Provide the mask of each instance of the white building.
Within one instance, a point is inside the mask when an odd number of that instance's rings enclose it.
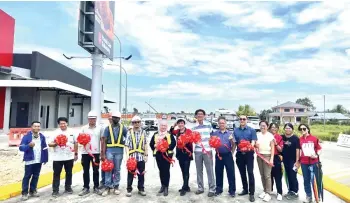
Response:
[[[70,126],[77,126],[87,122],[87,115],[90,110],[91,83],[91,79],[53,60],[38,52],[34,52],[30,54],[13,54],[13,65],[8,72],[8,68],[4,72],[4,68],[0,69],[0,132],[7,133],[10,128],[29,127],[32,121],[40,121],[42,128],[53,128],[57,127],[56,119],[59,117],[68,117]],[[103,103],[116,103],[113,101],[104,99]]]

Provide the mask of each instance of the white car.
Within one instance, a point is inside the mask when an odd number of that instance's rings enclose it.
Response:
[[[155,114],[144,114],[142,117],[141,124],[142,122],[142,127],[143,129],[154,130],[158,130],[158,120]]]
[[[256,116],[247,116],[248,119],[247,124],[248,126],[256,130],[257,132],[260,131],[260,125],[259,127],[260,118]]]

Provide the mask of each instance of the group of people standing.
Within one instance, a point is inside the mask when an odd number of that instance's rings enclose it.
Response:
[[[47,146],[45,136],[40,131],[40,122],[34,121],[32,125],[32,129],[21,141],[20,150],[24,152],[25,172],[22,184],[22,200],[26,200],[30,197],[38,197],[37,186],[42,164],[48,162],[48,147],[52,147],[53,172],[52,197],[56,198],[59,194],[60,177],[63,166],[66,172],[65,193],[72,194],[72,172],[74,161],[78,160],[78,150],[81,154],[81,161],[83,168],[83,189],[78,195],[82,196],[90,193],[90,166],[93,170],[93,192],[99,195],[106,196],[112,192],[117,196],[121,193],[119,189],[121,164],[125,153],[137,160],[137,170],[128,172],[127,181],[126,196],[132,197],[132,185],[135,173],[139,177],[137,186],[139,195],[146,196],[144,185],[145,166],[148,159],[148,145],[158,165],[161,186],[158,193],[167,196],[169,192],[170,172],[174,151],[179,162],[183,178],[183,184],[179,191],[181,197],[191,191],[189,184],[191,161],[194,159],[197,173],[197,185],[196,196],[205,192],[203,170],[205,166],[208,182],[208,197],[218,196],[223,193],[223,173],[225,167],[229,186],[228,192],[231,197],[236,197],[236,188],[234,156],[236,152],[236,163],[242,180],[243,190],[237,195],[241,196],[249,195],[249,202],[255,202],[254,154],[258,153],[257,160],[264,191],[258,197],[267,202],[271,200],[271,194],[274,183],[276,183],[277,193],[277,200],[282,200],[282,162],[288,179],[288,192],[285,196],[286,200],[298,198],[298,189],[297,170],[301,166],[303,173],[305,191],[307,195],[307,202],[312,202],[311,181],[310,171],[316,172],[321,150],[318,139],[310,134],[310,128],[302,123],[297,129],[303,134],[300,138],[293,133],[295,127],[289,123],[284,125],[284,135],[278,135],[278,124],[269,124],[265,121],[260,122],[260,129],[258,133],[247,125],[247,116],[243,115],[239,116],[240,124],[232,133],[226,127],[226,120],[223,116],[218,119],[219,130],[214,131],[210,123],[204,121],[206,114],[204,110],[198,109],[195,113],[197,124],[191,129],[185,128],[186,120],[180,119],[168,130],[167,121],[160,121],[159,131],[155,132],[149,142],[141,126],[141,120],[140,116],[134,116],[131,121],[133,127],[129,130],[120,121],[122,115],[118,112],[112,113],[109,120],[110,124],[106,128],[96,124],[97,114],[89,111],[88,118],[88,124],[81,129],[81,133],[89,134],[91,138],[89,147],[79,146],[77,138],[67,126],[69,121],[63,117],[56,119],[59,127],[49,141]],[[177,140],[182,136],[196,130],[201,136],[201,141],[194,144],[186,142],[185,149],[177,147]],[[100,161],[111,160],[114,166],[113,170],[109,172],[102,172],[100,183]],[[210,136],[216,136],[220,138],[222,145],[214,152],[209,145]],[[65,135],[68,140],[66,148],[58,146],[55,140],[58,135]],[[163,139],[169,144],[166,153],[157,150],[157,143]],[[247,140],[254,149],[249,151],[240,149],[239,144]]]

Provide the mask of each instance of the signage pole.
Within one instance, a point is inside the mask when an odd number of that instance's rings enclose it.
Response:
[[[102,97],[101,99],[102,91],[102,81],[103,63],[103,59],[102,54],[101,54],[96,53],[91,55],[92,63],[92,75],[91,94],[91,110],[96,112],[98,115],[97,119],[96,124],[99,125],[101,121],[101,105]]]

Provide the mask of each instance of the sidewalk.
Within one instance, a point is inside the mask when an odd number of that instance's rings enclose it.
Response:
[[[121,173],[121,183],[120,188],[122,193],[118,196],[110,195],[107,197],[102,197],[91,193],[83,197],[79,197],[77,194],[82,188],[82,171],[73,176],[73,186],[74,194],[72,195],[61,194],[57,199],[51,199],[51,185],[40,189],[39,188],[40,198],[31,198],[26,202],[35,202],[39,200],[41,202],[65,202],[69,203],[82,202],[90,203],[103,201],[104,202],[130,202],[134,203],[161,202],[172,202],[176,203],[179,202],[183,203],[187,202],[191,203],[196,202],[200,203],[207,202],[225,202],[244,203],[249,202],[248,196],[231,198],[227,193],[228,187],[226,177],[224,181],[224,194],[218,197],[210,198],[206,197],[207,189],[207,180],[205,179],[206,193],[199,195],[195,195],[194,192],[197,188],[196,181],[196,169],[193,161],[191,164],[190,175],[190,185],[192,192],[185,195],[187,196],[180,197],[178,190],[182,185],[182,180],[181,171],[177,159],[174,167],[171,167],[171,177],[169,191],[169,196],[156,196],[160,186],[160,182],[158,174],[158,169],[152,156],[149,160],[146,165],[145,186],[147,194],[147,197],[142,197],[137,194],[137,179],[134,180],[134,189],[132,197],[126,197],[126,177],[125,157],[123,161]],[[299,174],[298,178],[300,191],[299,192],[300,200],[291,201],[284,199],[281,201],[276,201],[276,194],[273,193],[271,203],[284,202],[294,203],[301,202],[305,199],[304,189],[302,178]],[[262,187],[259,172],[256,163],[255,166],[256,193],[255,195],[257,203],[262,203],[263,201],[257,197],[262,191]],[[324,191],[325,202],[330,203],[346,203],[328,192]],[[237,167],[235,167],[237,193],[241,192],[242,186]],[[10,203],[19,202],[21,197],[16,197],[3,202]],[[64,179],[61,182],[61,193],[64,189]],[[287,189],[283,181],[284,186],[283,190],[285,194]],[[204,171],[204,176],[206,178],[205,169]],[[90,185],[92,188],[92,178]]]

